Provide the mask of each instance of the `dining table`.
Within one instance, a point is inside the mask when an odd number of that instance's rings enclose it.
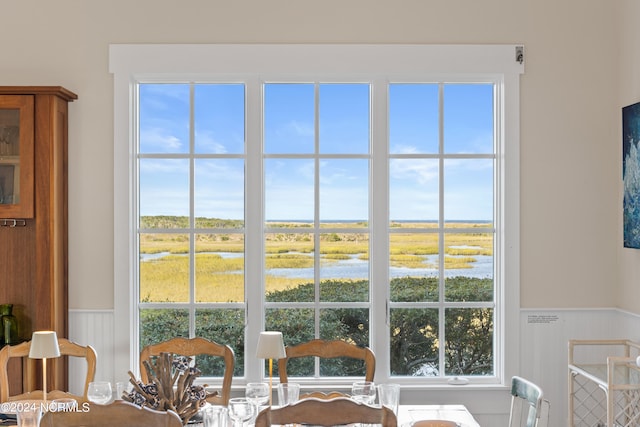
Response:
[[[410,427],[414,424],[420,421],[430,420],[453,421],[460,427],[480,427],[480,425],[464,405],[458,404],[443,404],[407,405],[401,404],[398,409],[397,422],[398,427]],[[0,426],[16,426],[15,411],[5,411],[0,414]],[[196,427],[202,427],[202,422],[188,424]]]
[[[431,420],[452,421],[458,424],[459,427],[480,427],[480,425],[464,405],[458,404],[436,404],[414,405],[406,405],[400,404],[397,415],[398,421],[398,427],[410,427],[415,423],[426,420]]]
[[[412,427],[416,422],[429,420],[450,421],[456,423],[457,427],[481,427],[466,407],[461,404],[400,404],[398,408],[397,419],[397,427]],[[201,427],[202,423],[198,423],[194,427]],[[252,427],[252,423],[248,423],[244,426]]]
[[[480,427],[480,425],[466,407],[461,404],[414,404],[408,405],[404,404],[400,404],[398,409],[397,418],[397,427],[411,427],[420,421],[434,420],[445,421],[451,421],[455,423],[457,427]],[[203,423],[193,423],[194,427],[202,427]],[[245,426],[252,427],[253,423],[245,423]]]

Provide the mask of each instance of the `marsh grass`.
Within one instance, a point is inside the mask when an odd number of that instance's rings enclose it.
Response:
[[[268,255],[265,260],[265,264],[267,269],[276,268],[308,268],[313,267],[314,263],[313,258],[307,255],[297,254],[279,254],[275,255]]]
[[[395,267],[414,268],[436,268],[437,265],[427,262],[424,257],[415,255],[409,255],[401,254],[399,255],[392,255],[390,258],[390,262],[391,266]]]
[[[215,252],[241,253],[245,251],[244,236],[240,233],[195,234],[196,302],[227,302],[244,301],[244,257],[230,258],[220,256]],[[183,255],[189,253],[189,235],[180,233],[141,233],[140,238],[140,251],[144,254],[167,253],[171,255],[140,263],[140,293],[142,301],[189,301],[189,257]],[[280,268],[313,268],[314,243],[311,233],[266,233],[265,238],[265,269]],[[439,254],[437,233],[393,232],[390,236],[390,262],[392,266],[408,268],[436,268],[434,264],[424,257]],[[493,255],[493,233],[479,232],[446,233],[444,261],[446,269],[472,268],[477,255]],[[322,265],[347,259],[354,254],[362,261],[369,260],[369,246],[368,235],[364,233],[332,233],[321,234],[320,254]],[[267,275],[265,281],[266,291],[292,289],[307,283],[309,279],[291,278]],[[405,229],[435,229],[438,225],[433,223],[392,223],[392,230]],[[447,227],[454,229],[492,228],[490,224],[456,223]],[[335,230],[347,224],[330,224]],[[164,218],[153,224],[165,224],[168,220]],[[289,227],[291,223],[281,222],[278,226]],[[304,228],[308,224],[297,224],[296,227]]]
[[[348,255],[344,254],[330,253],[332,254],[327,254],[323,256],[324,259],[331,260],[346,260],[352,258]]]

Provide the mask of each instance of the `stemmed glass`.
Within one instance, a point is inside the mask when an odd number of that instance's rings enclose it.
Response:
[[[101,404],[107,404],[112,398],[112,390],[110,382],[104,381],[99,381],[95,382],[91,382],[88,387],[87,396],[90,401],[94,403]]]
[[[253,417],[254,413],[254,405],[249,399],[240,397],[238,398],[233,398],[229,399],[228,407],[228,411],[229,415],[233,421],[234,427],[242,427],[245,421],[249,420]]]
[[[269,387],[267,383],[249,383],[246,385],[245,394],[246,398],[254,405],[255,409],[255,415],[257,415],[259,411],[260,405],[266,404],[269,400]]]
[[[368,405],[372,405],[375,403],[376,393],[376,388],[374,383],[370,381],[361,381],[357,382],[354,382],[352,386],[352,394],[351,396],[353,400],[364,403]]]

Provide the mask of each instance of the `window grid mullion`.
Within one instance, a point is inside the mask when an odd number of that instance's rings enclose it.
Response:
[[[244,232],[245,240],[245,267],[244,300],[245,354],[255,354],[259,334],[264,328],[265,309],[262,303],[265,293],[263,269],[265,261],[264,242],[265,238],[264,223],[264,189],[262,181],[264,148],[262,143],[263,109],[263,81],[257,77],[245,80],[245,142],[244,146],[245,168],[245,228]],[[244,370],[246,381],[258,381],[264,378],[264,363],[245,363]]]
[[[438,185],[438,199],[439,203],[438,212],[439,217],[438,221],[439,225],[438,230],[438,251],[439,255],[438,260],[438,301],[439,305],[438,312],[438,331],[439,345],[438,350],[439,372],[439,376],[444,376],[445,372],[445,366],[446,320],[444,303],[445,301],[445,237],[444,233],[445,223],[444,201],[445,196],[444,191],[444,143],[444,84],[439,82],[438,99],[438,131],[439,135],[438,148],[438,172],[439,176]]]
[[[196,257],[195,236],[194,230],[195,228],[195,128],[195,88],[193,82],[189,86],[189,101],[190,105],[189,112],[189,228],[188,234],[189,242],[189,337],[196,337],[195,304],[196,264],[195,255]]]
[[[320,251],[320,179],[320,160],[319,156],[320,150],[320,87],[318,81],[314,85],[314,247],[314,336],[320,338]],[[320,358],[315,358],[314,365],[314,375],[316,378],[320,377]]]

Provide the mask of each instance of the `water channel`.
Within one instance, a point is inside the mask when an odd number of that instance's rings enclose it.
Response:
[[[346,260],[332,260],[321,265],[320,274],[322,279],[339,279],[343,278],[364,279],[369,278],[369,261],[359,259],[357,255],[352,255]],[[493,278],[493,256],[474,255],[475,262],[471,263],[472,268],[454,269],[446,269],[445,277],[462,276],[480,278]],[[416,277],[435,277],[438,273],[437,268],[412,268],[391,266],[389,270],[390,278],[405,277],[409,276]],[[274,268],[266,270],[266,274],[279,277],[303,279],[312,279],[314,275],[314,268]],[[165,252],[154,254],[140,254],[141,262],[161,258],[170,254]],[[215,252],[223,258],[235,258],[245,256],[241,253]],[[437,265],[438,255],[424,256],[426,265]],[[312,257],[314,254],[304,254]]]

